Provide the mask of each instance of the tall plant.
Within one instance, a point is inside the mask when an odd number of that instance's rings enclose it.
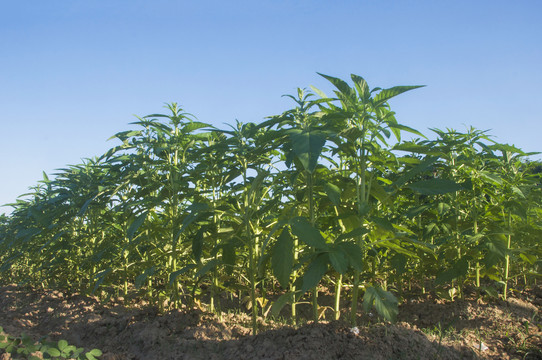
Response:
[[[355,184],[355,198],[354,207],[358,225],[353,229],[348,229],[350,233],[355,234],[356,244],[364,255],[371,246],[370,241],[362,234],[367,232],[365,227],[371,211],[373,207],[371,203],[371,195],[376,186],[376,168],[382,163],[387,161],[389,150],[389,146],[385,140],[393,134],[399,142],[401,130],[424,136],[413,129],[398,123],[388,104],[389,100],[398,95],[422,86],[398,86],[387,89],[376,88],[371,90],[365,80],[357,75],[350,75],[355,87],[350,87],[345,81],[331,76],[320,74],[335,86],[334,93],[341,106],[336,106],[330,101],[327,107],[321,107],[329,121],[337,119],[343,124],[339,135],[342,141],[338,145],[337,152],[346,165]],[[393,319],[396,313],[397,303],[392,294],[376,287],[366,287],[364,305],[366,309],[376,301],[377,310],[388,319]],[[360,268],[354,270],[352,301],[350,320],[354,325],[356,321],[360,282]],[[365,255],[356,260],[361,264]],[[324,94],[320,92],[323,98],[327,98]],[[376,201],[382,200],[375,196]]]

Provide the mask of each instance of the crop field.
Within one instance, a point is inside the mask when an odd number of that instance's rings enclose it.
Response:
[[[14,204],[12,214],[0,216],[0,326],[11,335],[23,331],[39,336],[64,337],[82,347],[92,340],[70,335],[68,323],[53,322],[55,310],[64,317],[92,319],[97,313],[111,325],[105,331],[94,329],[96,337],[113,338],[130,328],[133,334],[117,345],[94,342],[105,351],[103,358],[277,358],[447,358],[542,359],[541,287],[542,263],[542,164],[515,146],[495,142],[487,131],[470,128],[462,132],[451,129],[419,131],[398,121],[390,105],[393,98],[421,86],[398,86],[386,89],[371,88],[362,77],[353,74],[348,81],[320,74],[336,88],[331,95],[316,89],[300,89],[289,97],[293,108],[258,123],[234,123],[222,130],[200,121],[175,103],[167,104],[165,113],[138,117],[131,129],[114,135],[115,146],[102,155],[59,170],[54,176],[47,176]],[[156,329],[171,326],[168,322],[187,325],[178,334],[200,327],[191,337],[207,341],[200,349],[164,344],[157,339],[174,338],[175,331],[165,334]],[[134,321],[146,323],[156,340],[139,340]],[[412,350],[384,352],[378,346],[387,339]],[[132,352],[126,347],[113,354],[133,338],[145,344]],[[78,315],[61,307],[72,302],[85,309]],[[299,344],[311,340],[318,351],[304,353]],[[20,325],[23,317],[34,316],[35,325]],[[40,334],[38,322],[56,323]],[[8,308],[22,315],[9,316]],[[163,353],[169,345],[176,353]],[[272,344],[283,344],[281,353]],[[470,326],[460,326],[468,317]],[[298,339],[295,347],[288,339]]]

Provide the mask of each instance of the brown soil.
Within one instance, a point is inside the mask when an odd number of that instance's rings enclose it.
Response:
[[[486,302],[474,298],[452,302],[441,301],[429,296],[411,298],[402,304],[397,324],[387,324],[368,314],[364,314],[357,335],[346,323],[336,321],[305,324],[296,328],[275,323],[260,321],[261,331],[257,336],[250,336],[249,319],[246,314],[224,314],[221,320],[216,316],[196,309],[171,311],[160,315],[156,309],[139,305],[123,306],[118,302],[103,306],[96,298],[79,295],[65,295],[57,291],[38,291],[11,285],[0,288],[0,324],[8,334],[18,336],[23,332],[37,339],[47,337],[51,340],[65,339],[71,344],[88,349],[99,348],[104,352],[103,360],[122,359],[237,359],[511,359],[542,359],[542,287],[522,291],[506,301],[493,299]],[[9,355],[3,354],[0,358],[9,360]],[[480,351],[481,343],[488,347]]]

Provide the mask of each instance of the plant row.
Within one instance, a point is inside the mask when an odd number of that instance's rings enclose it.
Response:
[[[541,273],[541,163],[528,161],[528,154],[513,146],[494,142],[486,132],[471,128],[465,131],[430,129],[434,139],[398,122],[388,100],[420,86],[401,86],[370,89],[363,77],[351,75],[353,85],[334,77],[323,75],[335,88],[331,98],[315,88],[288,95],[295,106],[258,124],[237,122],[222,130],[197,120],[174,103],[167,105],[168,114],[155,114],[136,119],[136,129],[115,134],[118,144],[103,155],[60,170],[52,179],[46,177],[13,205],[12,215],[0,217],[0,270],[5,281],[111,295],[136,293],[159,305],[167,301],[174,306],[205,302],[211,311],[220,311],[224,291],[247,303],[256,332],[258,315],[278,314],[285,305],[289,306],[288,316],[295,322],[300,301],[310,301],[314,321],[327,309],[318,303],[319,291],[328,289],[334,294],[333,316],[339,319],[346,296],[350,305],[348,319],[354,324],[360,311],[358,302],[368,311],[374,306],[382,317],[392,321],[397,314],[398,298],[412,285],[452,298],[463,295],[466,286],[506,298],[512,283],[533,283]]]

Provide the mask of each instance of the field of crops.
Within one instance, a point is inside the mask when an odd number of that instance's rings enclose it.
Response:
[[[310,318],[316,322],[321,318],[346,320],[355,327],[363,313],[375,312],[382,319],[393,322],[398,317],[398,306],[406,292],[430,293],[445,300],[463,299],[467,287],[480,296],[506,299],[519,283],[523,287],[536,284],[542,273],[542,212],[541,163],[528,161],[528,154],[513,146],[494,142],[487,132],[471,128],[465,131],[431,129],[425,134],[398,122],[388,102],[396,96],[420,86],[402,86],[371,89],[361,76],[352,75],[351,83],[322,74],[336,89],[331,97],[314,88],[288,96],[293,102],[292,109],[258,123],[235,123],[223,130],[198,121],[175,103],[166,105],[167,113],[144,116],[131,124],[136,128],[113,135],[118,144],[103,155],[60,170],[54,177],[47,177],[14,204],[13,214],[0,217],[0,281],[97,296],[101,301],[118,297],[143,299],[163,310],[197,306],[218,314],[236,307],[250,313],[252,333],[258,333],[258,319],[277,319],[294,325],[298,321],[300,304],[310,303]],[[321,302],[324,289],[332,301]]]

